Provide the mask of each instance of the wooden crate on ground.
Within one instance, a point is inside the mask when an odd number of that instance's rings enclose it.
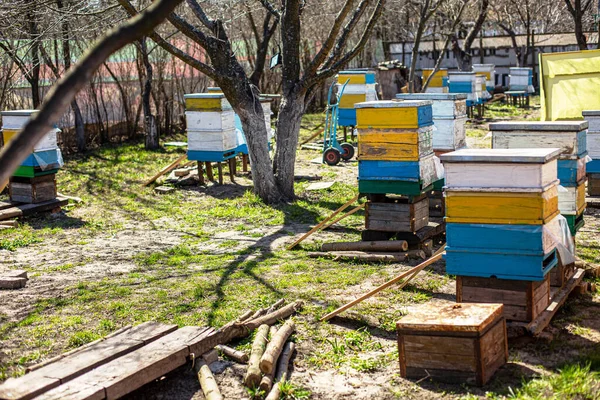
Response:
[[[498,369],[507,362],[508,354],[506,328],[502,304],[452,304],[441,306],[437,304],[425,304],[414,312],[402,318],[397,324],[401,377],[420,379],[430,377],[437,380],[455,383],[464,383],[480,385],[486,384]]]
[[[546,309],[550,301],[550,280],[548,275],[543,281],[531,281],[461,276],[457,276],[456,285],[456,299],[458,303],[499,303],[504,304],[503,316],[509,321],[532,322],[540,313]]]
[[[9,186],[9,194],[11,201],[23,203],[39,203],[55,199],[57,194],[55,175],[51,174],[32,178],[23,178],[15,177],[11,178]]]
[[[371,230],[389,232],[415,232],[429,224],[429,203],[426,197],[414,203],[388,202],[369,202],[366,204],[365,219],[365,228]]]

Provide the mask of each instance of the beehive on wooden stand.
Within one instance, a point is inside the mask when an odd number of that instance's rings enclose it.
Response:
[[[503,122],[489,124],[492,132],[492,148],[497,149],[561,148],[562,152],[558,160],[558,178],[562,187],[559,190],[559,205],[560,213],[567,219],[573,236],[584,225],[583,214],[586,205],[585,198],[587,141],[588,121],[549,121],[547,122]]]
[[[432,145],[432,101],[407,101],[386,101],[356,103],[358,130],[359,192],[371,195],[371,199],[366,206],[366,226],[368,230],[388,232],[415,232],[427,225],[429,221],[428,204],[425,196],[437,178]],[[400,195],[406,198],[400,199],[391,195]]]
[[[467,383],[481,386],[487,383],[498,369],[506,363],[508,358],[506,327],[502,304],[455,304],[443,305],[427,303],[399,320],[397,324],[400,367],[401,377],[419,379],[427,378],[452,383]]]
[[[479,100],[477,96],[477,85],[476,74],[473,72],[448,72],[449,86],[449,93],[463,93],[467,95],[467,99],[466,101],[467,107],[471,107],[477,104]]]
[[[557,162],[561,149],[535,148],[531,149],[467,149],[441,155],[446,170],[446,273],[457,275],[457,302],[500,302],[506,305],[505,315],[508,320],[531,322],[549,303],[549,273],[558,263],[557,246],[565,235],[559,220]]]
[[[339,100],[338,125],[345,127],[355,127],[357,123],[356,111],[354,105],[358,103],[377,100],[376,81],[376,75],[375,71],[367,70],[347,70],[338,72],[337,80],[338,94],[343,85],[348,82],[340,99]]]
[[[55,199],[57,191],[55,175],[63,164],[62,155],[57,143],[57,135],[61,130],[53,128],[37,143],[31,145],[32,152],[21,164],[13,174],[9,186],[9,195],[12,201],[26,203],[38,203]],[[24,127],[37,110],[17,110],[13,111],[1,111],[3,123],[2,128],[3,141],[6,146]]]
[[[586,164],[586,173],[588,180],[588,194],[591,196],[600,196],[600,110],[587,110],[582,113],[583,117],[589,124],[587,135],[587,150],[591,161]]]
[[[484,75],[486,80],[486,90],[489,92],[493,92],[495,87],[495,64],[472,64],[472,70],[477,74]]]
[[[448,93],[448,70],[444,68],[440,68],[431,79],[425,93]],[[422,84],[424,85],[426,81],[429,78],[435,69],[425,68],[422,71]]]
[[[533,68],[511,67],[509,70],[509,91],[524,91],[527,93],[534,93],[535,90],[533,86]]]

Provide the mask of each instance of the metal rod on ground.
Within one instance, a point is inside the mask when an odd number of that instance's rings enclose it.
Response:
[[[286,248],[290,250],[307,238],[309,236],[318,230],[330,220],[338,214],[347,208],[359,198],[359,195],[357,195],[343,205],[328,217],[305,234],[299,239]]]
[[[399,281],[409,276],[411,277],[400,286],[403,287],[419,272],[429,265],[440,259],[445,248],[445,244],[434,253],[432,257],[426,261],[399,275],[376,288],[355,300],[354,300],[326,315],[320,319],[321,322],[326,321],[346,310],[367,299],[379,292],[389,287]]]
[[[164,168],[150,179],[143,184],[143,186],[147,186],[151,184],[156,181],[159,177],[171,171],[177,167],[183,160],[187,158],[187,154],[184,154],[171,164],[168,166]]]
[[[338,218],[332,222],[329,223],[322,227],[321,230],[324,230],[345,218],[355,213],[366,206],[366,202],[356,207],[347,213]]]

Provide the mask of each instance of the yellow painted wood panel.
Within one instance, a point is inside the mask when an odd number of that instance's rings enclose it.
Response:
[[[354,104],[367,101],[366,100],[366,94],[343,94],[341,100],[340,98],[339,107],[342,108],[354,108]]]
[[[357,126],[359,129],[364,128],[418,128],[418,112],[416,107],[414,108],[361,108],[357,109]]]
[[[383,133],[372,130],[365,132],[361,130],[358,134],[358,139],[359,143],[370,144],[382,143],[383,144],[397,144],[418,145],[419,139],[419,134],[415,132],[407,133]]]
[[[3,129],[2,133],[3,135],[3,139],[5,146],[19,131],[19,130]]]
[[[376,160],[399,161],[419,161],[419,152],[418,145],[410,144],[400,144],[378,143],[373,144],[369,143],[363,143],[359,142],[358,149],[358,156],[359,160]]]
[[[446,192],[446,214],[448,222],[475,223],[518,224],[531,224],[535,225],[542,224],[550,220],[559,213],[558,208],[558,193],[556,187],[541,193],[483,193],[461,192]]]
[[[340,84],[344,84],[348,80],[349,80],[348,84],[365,84],[366,82],[366,75],[362,74],[345,74],[341,75],[338,75],[338,83]]]
[[[576,198],[576,202],[578,214],[584,211],[586,207],[586,196],[585,183],[580,185],[577,188]]]
[[[434,78],[441,77],[445,77],[448,75],[448,71],[446,70],[438,70],[435,75]],[[423,70],[423,77],[426,78],[430,76],[432,74],[433,70],[431,69],[427,69]]]
[[[186,111],[218,111],[222,110],[222,98],[189,98],[185,99],[185,103]]]

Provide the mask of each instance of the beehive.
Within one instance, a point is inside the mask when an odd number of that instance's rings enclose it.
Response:
[[[511,67],[509,70],[509,91],[524,91],[527,93],[533,93],[535,90],[533,86],[533,68]]]
[[[429,203],[427,197],[413,203],[397,201],[393,202],[367,202],[365,212],[365,225],[366,229],[385,232],[415,232],[428,225],[429,219]]]
[[[561,149],[466,149],[442,155],[446,173],[446,215],[447,227],[446,270],[449,274],[487,278],[493,277],[516,280],[543,280],[546,275],[557,263],[555,243],[547,240],[552,237],[550,228],[546,228],[546,235],[540,227],[551,227],[556,230],[559,201],[557,185],[556,161]],[[517,240],[522,240],[528,245],[524,248]]]
[[[591,161],[586,164],[586,173],[588,180],[588,192],[590,196],[600,196],[600,110],[590,110],[588,111],[583,111],[582,115],[589,125],[587,136],[587,150],[590,157]]]
[[[447,69],[441,68],[435,74],[431,79],[429,84],[426,90],[426,93],[448,93],[448,73]],[[433,73],[433,69],[424,68],[422,71],[422,79],[423,85],[429,77]]]
[[[337,89],[339,94],[345,84],[341,98],[339,99],[338,122],[338,126],[356,126],[357,120],[355,105],[358,103],[377,100],[375,71],[367,70],[348,70],[339,72],[337,78]]]
[[[397,324],[400,368],[401,377],[419,379],[427,377],[446,382],[485,385],[498,369],[508,361],[506,326],[502,304],[453,304],[443,305],[427,303],[400,319]]]
[[[2,132],[4,145],[7,145],[9,141],[13,139],[15,135],[23,129],[29,120],[38,110],[15,110],[13,111],[2,111]],[[32,151],[37,152],[58,149],[57,139],[57,135],[61,130],[54,128],[49,130],[43,138],[37,143],[32,146]]]
[[[473,72],[448,72],[449,86],[449,93],[463,93],[467,95],[467,103],[466,101],[468,107],[478,104],[479,100],[477,93],[477,85],[476,74]]]
[[[485,76],[486,82],[486,87],[487,91],[492,92],[495,87],[495,64],[473,64],[472,69],[476,74],[480,74]]]

